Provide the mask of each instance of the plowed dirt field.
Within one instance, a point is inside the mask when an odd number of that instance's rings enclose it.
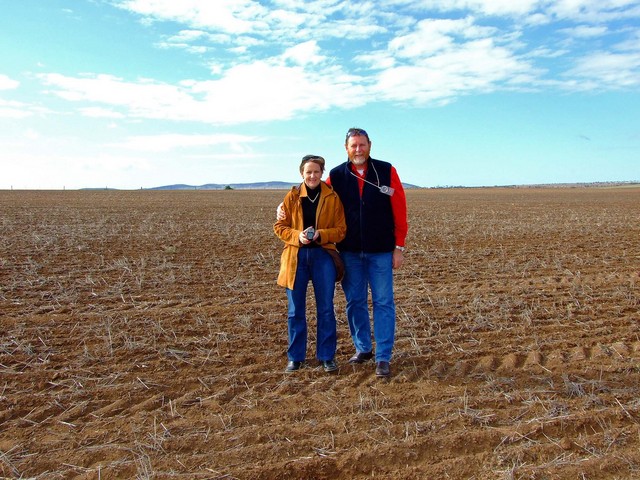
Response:
[[[344,297],[338,284],[335,303],[339,321],[338,374],[325,374],[313,359],[314,335],[308,349],[308,368],[286,375],[286,295],[275,283],[282,245],[272,232],[275,210],[285,191],[0,191],[0,477],[50,479],[442,479],[640,479],[640,188],[488,189],[408,190],[410,228],[405,266],[394,275],[399,324],[390,380],[376,380],[373,363],[353,366],[346,363],[353,351],[344,312]],[[309,294],[309,320],[315,326],[313,298]]]

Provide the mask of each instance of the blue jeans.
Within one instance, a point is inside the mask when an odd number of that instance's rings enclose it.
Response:
[[[368,287],[370,287],[373,307],[373,328],[376,346],[375,356],[376,362],[391,360],[394,341],[396,317],[393,288],[392,252],[386,253],[361,253],[343,252],[341,255],[345,265],[345,275],[342,282],[347,304],[347,317],[351,335],[357,352],[372,352],[372,345],[371,326],[368,308]]]
[[[299,248],[296,274],[293,290],[286,289],[288,301],[288,334],[289,340],[288,359],[294,361],[302,361],[306,360],[307,334],[306,305],[307,284],[311,280],[314,290],[317,312],[317,329],[316,356],[318,360],[329,360],[334,359],[337,345],[337,331],[334,307],[334,299],[336,270],[331,256],[322,248]]]

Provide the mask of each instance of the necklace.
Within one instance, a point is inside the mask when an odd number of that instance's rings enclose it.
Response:
[[[315,203],[318,198],[320,194],[320,193],[319,191],[313,199],[310,198],[312,197],[307,196],[308,200],[312,203]]]

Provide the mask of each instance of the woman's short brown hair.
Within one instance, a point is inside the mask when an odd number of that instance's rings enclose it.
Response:
[[[324,173],[325,167],[325,160],[322,156],[315,155],[309,154],[311,155],[305,155],[302,159],[300,166],[300,173],[302,174],[306,163],[311,162],[315,163],[319,165],[321,169],[321,173]]]

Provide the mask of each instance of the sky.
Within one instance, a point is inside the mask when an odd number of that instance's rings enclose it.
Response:
[[[345,161],[344,135],[351,126],[366,129],[372,142],[371,156],[394,164],[403,182],[424,187],[509,185],[640,180],[640,0],[317,0],[0,0],[0,189],[149,188],[176,184],[199,185],[301,180],[298,168],[304,154],[323,155],[329,169]]]

